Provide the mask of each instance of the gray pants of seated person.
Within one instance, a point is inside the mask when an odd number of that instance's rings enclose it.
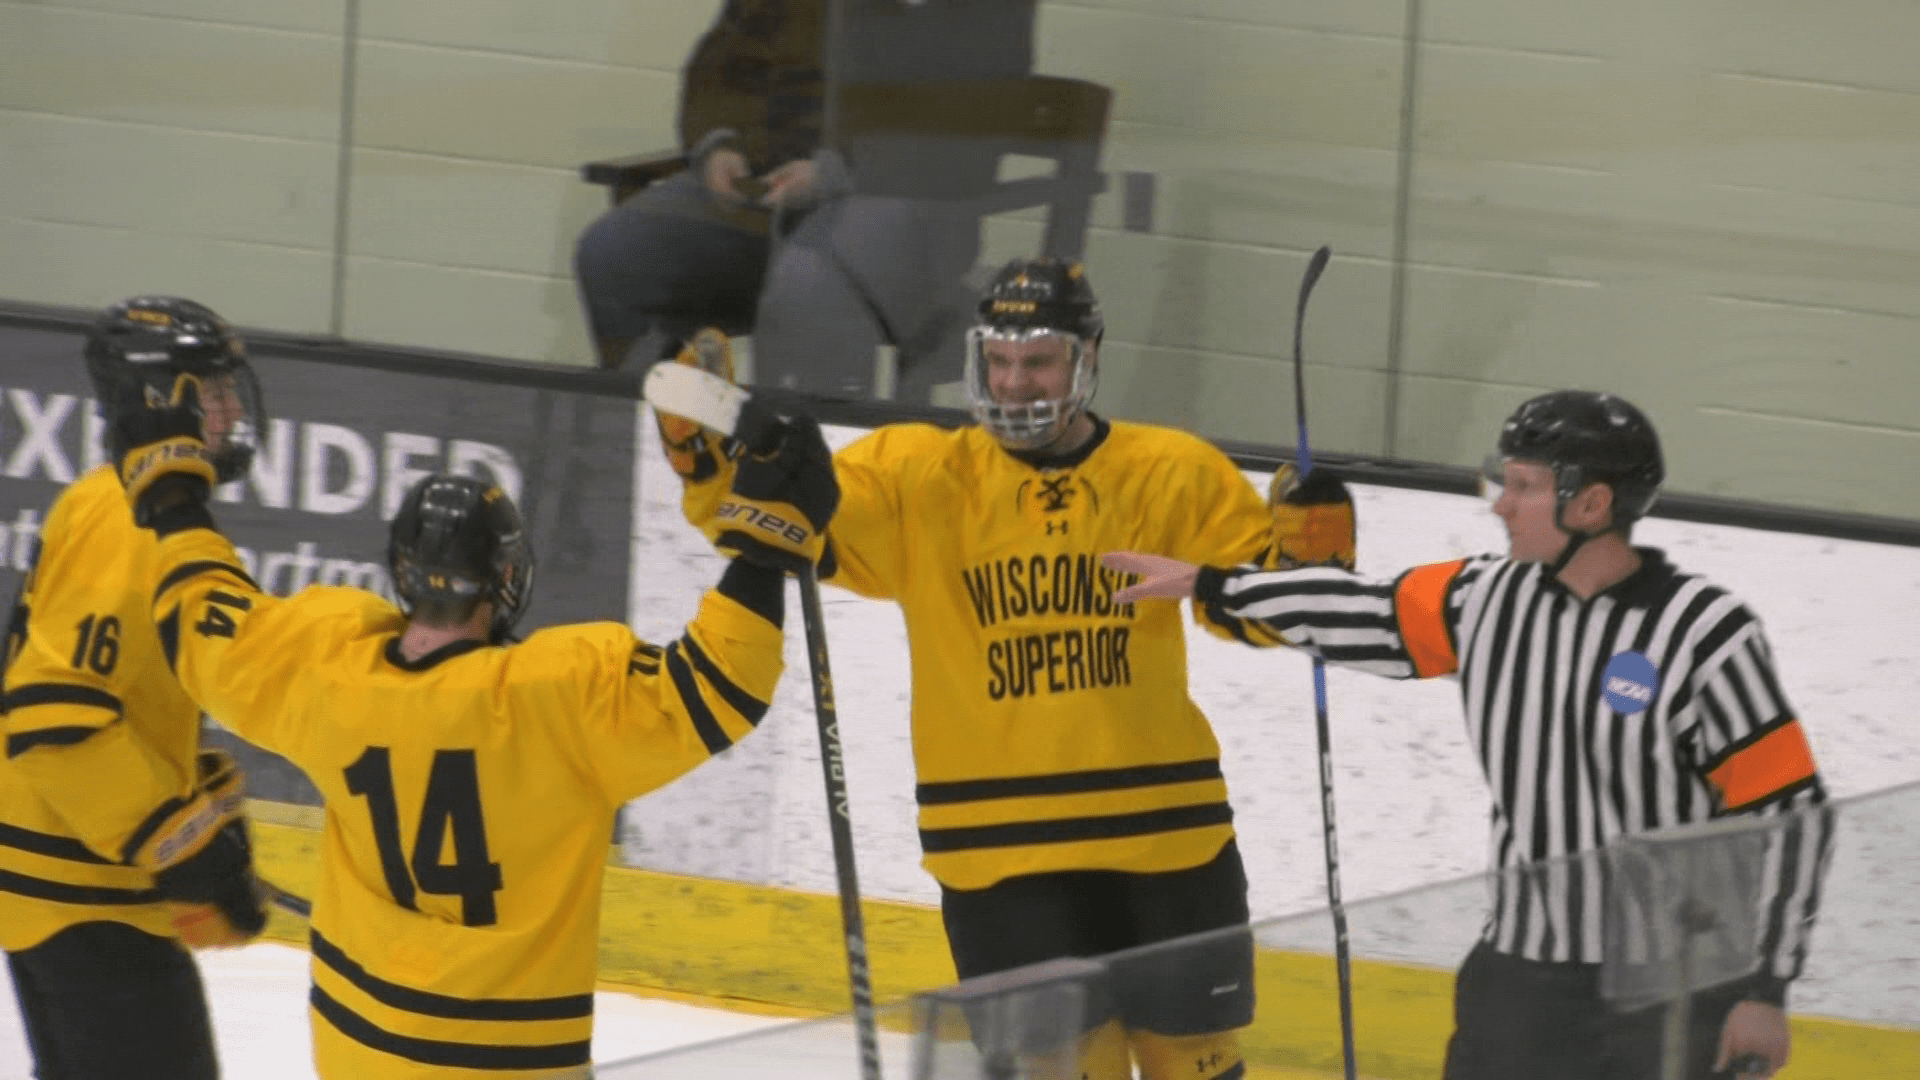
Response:
[[[576,279],[591,331],[603,351],[614,347],[632,364],[647,366],[702,325],[754,333],[754,375],[758,383],[852,398],[873,396],[876,348],[886,342],[900,347],[895,399],[924,405],[934,384],[960,379],[962,346],[973,300],[962,280],[978,252],[978,219],[937,201],[851,195],[835,198],[795,220],[775,224],[767,211],[722,205],[690,171],[651,186],[604,214],[583,231],[575,250]]]
[[[576,282],[589,325],[606,365],[620,362],[604,353],[617,343],[641,364],[648,364],[701,326],[715,325],[737,332],[751,325],[768,264],[770,214],[761,209],[724,205],[709,192],[696,174],[688,170],[661,181],[608,210],[579,235],[575,252]]]

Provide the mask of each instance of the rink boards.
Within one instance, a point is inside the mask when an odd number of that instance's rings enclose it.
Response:
[[[612,865],[612,851],[604,882],[601,940],[601,978],[609,987],[776,1015],[819,1015],[845,1012],[849,1003],[836,898],[781,888],[657,873]],[[1257,957],[1258,1018],[1242,1037],[1254,1074],[1271,1078],[1339,1071],[1341,1057],[1335,976],[1331,956],[1262,946]],[[1394,1079],[1438,1077],[1452,1016],[1452,972],[1431,967],[1355,961],[1355,1025],[1364,1075]],[[876,1001],[893,1001],[955,980],[937,909],[914,904],[869,900],[864,903]],[[1920,1033],[1810,1016],[1794,1016],[1794,1058],[1787,1077],[1920,1077]],[[320,811],[315,808],[255,803],[256,860],[269,881],[297,894],[311,895],[318,869]],[[267,935],[303,945],[307,931],[300,920],[276,910]]]

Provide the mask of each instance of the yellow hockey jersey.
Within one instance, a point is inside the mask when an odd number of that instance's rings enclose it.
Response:
[[[282,600],[260,593],[243,573],[227,540],[209,529],[190,529],[164,538],[152,616],[192,697],[241,736],[298,763],[323,795],[326,808],[321,877],[313,900],[311,1005],[318,1072],[326,1078],[532,1077],[588,1063],[602,875],[615,811],[624,801],[666,784],[748,734],[764,714],[781,671],[781,627],[716,588],[684,635],[662,650],[612,622],[548,628],[508,647],[462,641],[410,662],[398,649],[403,614],[371,592],[319,586]]]
[[[126,864],[128,842],[152,815],[169,811],[193,791],[201,712],[170,673],[149,612],[157,545],[153,533],[136,527],[123,488],[110,467],[90,471],[66,489],[51,507],[41,534],[39,555],[24,584],[9,627],[3,699],[6,761],[0,768],[0,949],[23,950],[76,923],[105,920],[123,922],[158,936],[175,936],[166,908],[153,890],[152,875]]]
[[[1111,595],[1129,581],[1099,565],[1102,552],[1138,550],[1216,566],[1259,560],[1272,534],[1266,502],[1224,454],[1196,436],[1160,427],[1100,421],[1094,441],[1068,458],[1039,467],[1012,455],[977,426],[950,432],[914,423],[880,428],[835,455],[843,497],[829,531],[833,563],[828,580],[867,596],[899,601],[908,633],[912,671],[911,703],[920,833],[926,869],[947,886],[974,890],[1015,875],[1080,868],[1156,873],[1204,864],[1232,837],[1231,814],[1212,728],[1188,695],[1186,649],[1178,605],[1115,605]]]

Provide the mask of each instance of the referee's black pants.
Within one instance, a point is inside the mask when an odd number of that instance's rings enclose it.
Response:
[[[191,954],[176,941],[151,935],[122,923],[102,921],[73,925],[31,948],[6,954],[38,1080],[218,1080],[219,1071],[201,977]]]
[[[1543,963],[1499,953],[1482,941],[1472,950],[1457,974],[1455,994],[1455,1030],[1448,1047],[1443,1080],[1660,1080],[1662,1069],[1664,1008],[1615,1013],[1599,994],[1599,965]],[[1695,994],[1691,1007],[1687,1076],[1690,1080],[1729,1077],[1733,1074],[1712,1071],[1725,1018],[1742,997],[1741,986]]]

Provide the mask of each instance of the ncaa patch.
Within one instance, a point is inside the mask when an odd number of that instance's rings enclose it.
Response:
[[[1627,651],[1613,655],[1604,671],[1602,680],[1603,698],[1608,706],[1622,714],[1633,714],[1645,710],[1652,704],[1660,688],[1659,672],[1649,658],[1639,652]]]

